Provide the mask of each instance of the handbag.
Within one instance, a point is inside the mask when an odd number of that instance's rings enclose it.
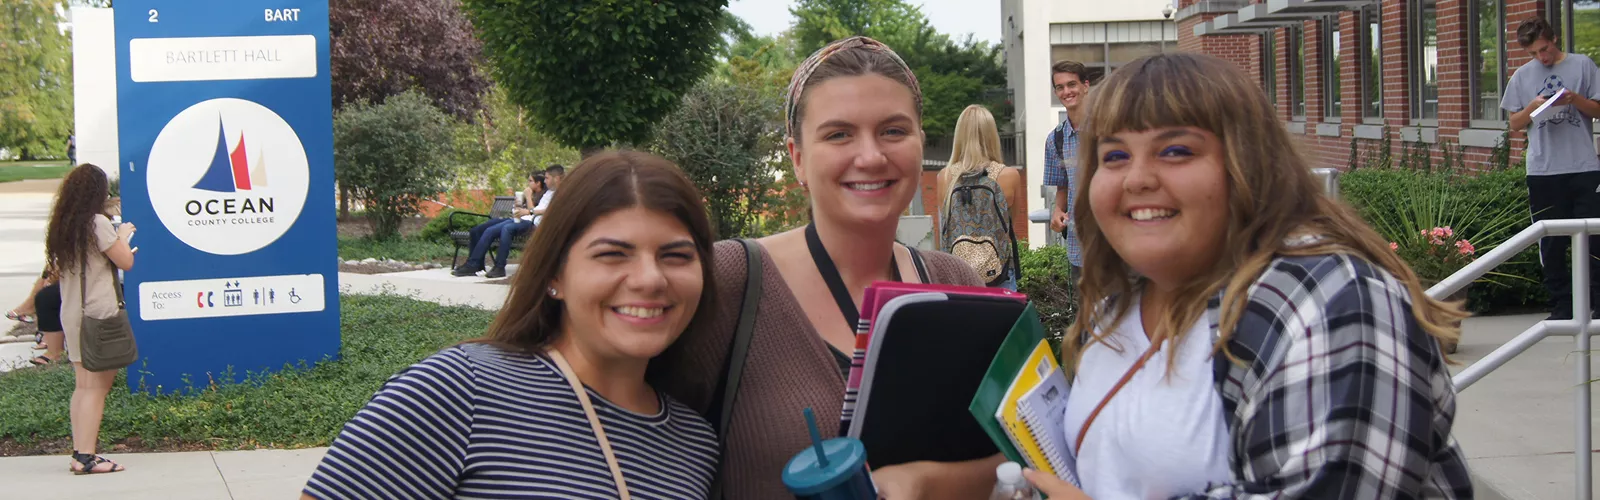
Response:
[[[82,317],[80,328],[80,357],[83,368],[92,372],[101,372],[118,370],[128,366],[138,359],[138,350],[126,312],[121,281],[114,269],[112,273],[117,302],[117,312],[110,318],[95,318],[87,313],[86,306],[87,287],[86,282],[88,257],[85,253],[80,270],[80,306]]]

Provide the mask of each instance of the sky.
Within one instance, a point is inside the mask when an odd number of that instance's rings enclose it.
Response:
[[[996,43],[1001,37],[1000,11],[999,0],[906,0],[911,4],[919,6],[934,28],[957,39],[963,38],[965,34],[972,33],[975,39]],[[795,0],[729,0],[729,10],[751,25],[755,33],[762,35],[776,34],[788,28],[793,20],[788,9],[794,5]]]

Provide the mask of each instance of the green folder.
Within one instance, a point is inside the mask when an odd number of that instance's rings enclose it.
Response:
[[[1012,443],[995,416],[1010,385],[1023,368],[1029,356],[1044,337],[1044,327],[1031,300],[1004,340],[984,376],[969,407],[969,411],[992,440],[1008,459],[1020,464],[1027,464],[1022,454]]]

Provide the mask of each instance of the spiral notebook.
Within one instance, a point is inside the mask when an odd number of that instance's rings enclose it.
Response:
[[[1049,466],[1049,470],[1061,478],[1074,484],[1079,484],[1075,474],[1076,464],[1065,432],[1064,421],[1067,398],[1070,392],[1064,374],[1052,355],[1044,357],[1044,362],[1035,365],[1035,370],[1044,371],[1037,384],[1021,396],[1017,402],[1017,413],[1021,421],[1033,438]]]

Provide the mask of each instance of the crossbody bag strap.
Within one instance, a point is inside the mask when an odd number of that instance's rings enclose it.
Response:
[[[82,257],[78,271],[80,276],[80,287],[79,291],[80,297],[80,316],[86,309],[86,298],[87,294],[86,285],[88,255],[86,252]]]
[[[594,432],[602,452],[616,484],[620,499],[625,500],[631,499],[622,471],[600,421],[584,387],[574,371],[560,353],[552,348],[547,350],[548,354],[562,372],[574,391]]]
[[[723,373],[718,399],[713,402],[713,408],[717,409],[717,429],[719,436],[719,444],[725,457],[729,428],[746,358],[750,347],[762,292],[764,273],[762,250],[756,241],[748,239],[739,239],[746,252],[747,268],[746,281],[736,328]],[[722,499],[723,476],[719,472],[712,487],[710,499]]]
[[[1075,456],[1080,453],[1083,441],[1090,427],[1107,404],[1132,378],[1160,348],[1163,342],[1155,342],[1133,364],[1115,385],[1111,388],[1085,420],[1076,438],[1073,451]]]
[[[906,247],[910,255],[920,283],[927,284],[932,283],[925,261],[919,250],[915,247],[907,245]]]

